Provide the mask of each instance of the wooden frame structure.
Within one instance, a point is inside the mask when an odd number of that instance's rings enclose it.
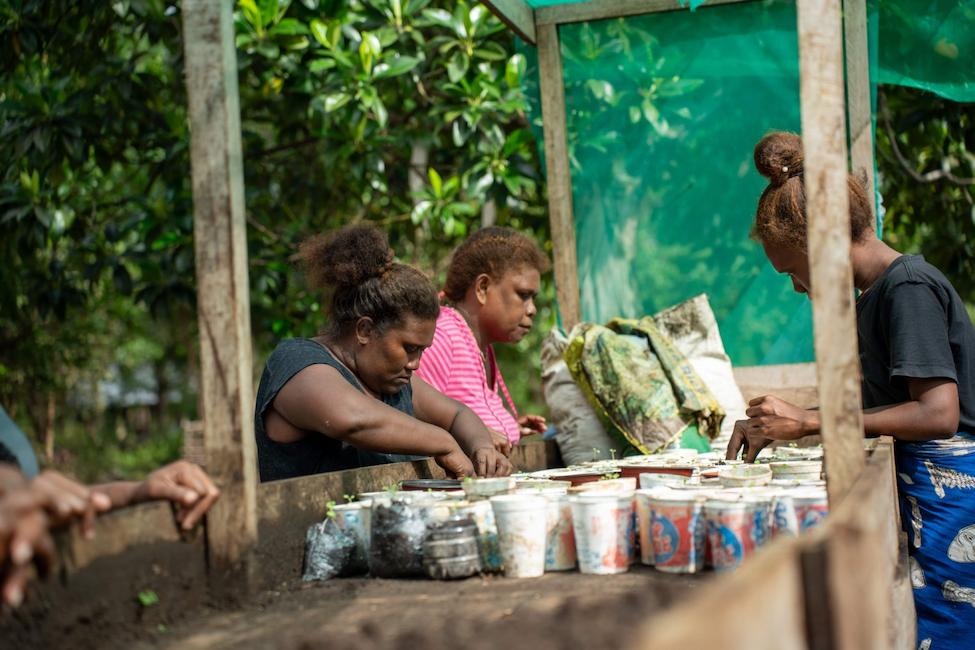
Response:
[[[885,440],[864,460],[845,186],[848,144],[854,168],[864,170],[872,184],[873,150],[867,87],[865,0],[798,0],[802,113],[810,226],[810,260],[813,271],[816,368],[832,513],[822,528],[799,538],[782,538],[736,572],[666,613],[666,626],[652,618],[634,635],[632,648],[666,647],[783,648],[913,648],[913,604],[897,522],[892,446]],[[80,611],[92,606],[84,597],[94,574],[98,584],[111,559],[148,553],[169,552],[166,570],[180,571],[185,584],[172,587],[200,600],[200,591],[185,588],[206,583],[225,597],[298,576],[302,530],[319,518],[325,501],[404,479],[443,475],[431,460],[257,484],[253,428],[253,384],[236,58],[230,2],[186,0],[182,5],[190,111],[205,452],[207,467],[222,487],[223,495],[207,518],[205,538],[182,539],[165,504],[147,504],[100,519],[96,543],[67,540],[65,574],[83,578],[54,587],[62,601]],[[678,0],[595,0],[533,11],[523,0],[489,0],[486,4],[520,35],[539,48],[549,195],[559,303],[566,326],[579,321],[579,299],[559,34],[560,24],[680,9]],[[736,369],[737,382],[765,389],[804,374],[795,387],[808,396],[813,368],[807,365],[766,370]],[[546,446],[538,443],[517,447],[514,462],[524,470],[539,469],[553,464]],[[708,6],[751,0],[710,0]],[[181,608],[188,602],[182,596],[172,602]],[[135,608],[130,593],[119,597]]]

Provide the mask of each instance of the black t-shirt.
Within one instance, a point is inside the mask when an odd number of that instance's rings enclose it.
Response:
[[[975,432],[975,331],[962,300],[945,276],[920,256],[903,255],[894,261],[868,290],[860,296],[856,305],[864,407],[868,408],[911,401],[906,379],[947,378],[957,383],[960,405],[959,431]]]
[[[310,339],[292,339],[281,342],[271,354],[262,375],[256,398],[255,431],[260,477],[262,482],[393,462],[418,459],[423,457],[378,453],[358,448],[315,431],[302,439],[291,443],[279,443],[268,438],[264,425],[265,415],[279,392],[298,372],[311,365],[322,364],[335,368],[348,382],[361,391],[363,390],[353,374],[322,345]],[[408,383],[397,394],[381,396],[384,403],[413,417],[412,388]]]

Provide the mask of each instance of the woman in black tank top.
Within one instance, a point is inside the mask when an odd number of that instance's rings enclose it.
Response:
[[[415,268],[395,262],[383,232],[368,226],[353,226],[307,241],[300,250],[312,283],[330,292],[329,328],[319,338],[282,341],[268,360],[257,394],[255,429],[261,480],[265,481],[430,456],[452,477],[508,475],[512,469],[505,455],[511,448],[494,439],[486,427],[467,407],[439,393],[414,375],[423,350],[432,343],[439,306],[432,283]]]

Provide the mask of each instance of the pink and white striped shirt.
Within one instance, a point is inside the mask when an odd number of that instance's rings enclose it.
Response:
[[[417,374],[421,378],[442,393],[468,406],[488,427],[506,435],[512,444],[516,444],[520,437],[520,430],[517,420],[517,413],[497,364],[493,349],[489,345],[487,360],[494,377],[493,391],[489,386],[482,356],[473,333],[461,314],[451,307],[443,307],[440,312],[432,345],[423,352]],[[499,388],[511,410],[506,409],[499,393]]]

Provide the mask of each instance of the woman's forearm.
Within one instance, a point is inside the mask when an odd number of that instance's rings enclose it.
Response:
[[[465,453],[470,457],[477,448],[494,448],[494,443],[489,431],[477,415],[466,405],[461,404],[450,428],[450,432]]]
[[[903,403],[872,408],[863,410],[864,433],[868,437],[888,435],[900,440],[918,442],[951,437],[957,430],[957,423],[953,426],[942,414],[918,401],[908,401]],[[820,434],[820,411],[811,409],[803,427],[803,436]]]
[[[124,507],[138,503],[146,499],[140,496],[140,490],[141,482],[131,481],[118,481],[90,486],[91,490],[103,494],[108,497],[111,502],[111,509]]]

